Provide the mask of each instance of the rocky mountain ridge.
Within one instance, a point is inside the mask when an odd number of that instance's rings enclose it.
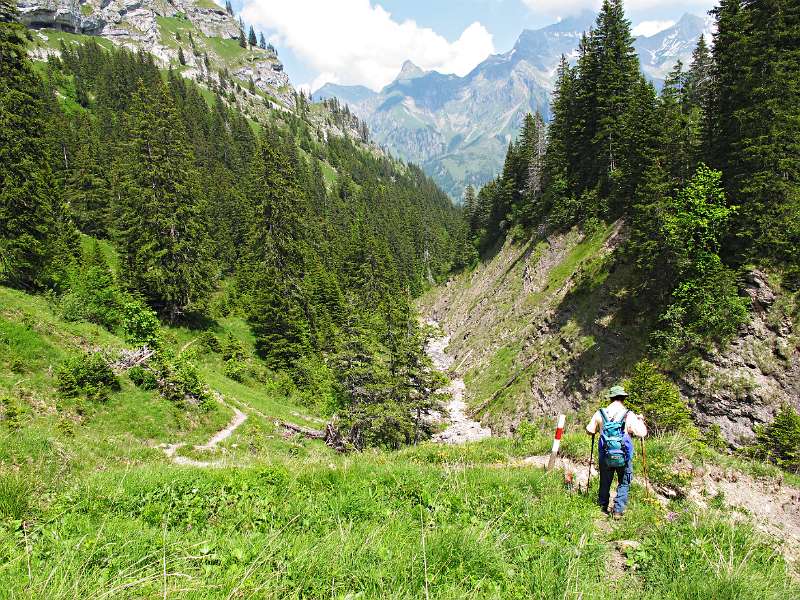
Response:
[[[241,80],[247,82],[252,78],[256,87],[275,98],[284,107],[293,105],[293,88],[280,60],[274,52],[254,47],[237,52],[240,28],[237,20],[210,0],[18,0],[20,21],[31,28],[99,36],[119,45],[135,49],[142,49],[156,57],[163,66],[179,66],[179,49],[190,42],[179,36],[193,33],[191,48],[184,48],[185,68],[181,68],[183,76],[194,78],[219,78],[215,70],[228,68]],[[211,57],[211,69],[204,65],[204,53]]]
[[[357,118],[340,112],[336,114],[321,104],[310,110],[306,102],[299,103],[294,87],[273,47],[239,46],[240,21],[211,0],[17,0],[20,21],[35,31],[31,54],[41,61],[51,54],[59,55],[60,42],[71,43],[79,41],[74,36],[91,36],[134,50],[142,50],[154,56],[160,67],[174,69],[184,77],[194,79],[202,84],[226,90],[230,100],[254,120],[267,118],[270,108],[296,113],[311,124],[320,135],[346,136],[364,142],[364,132]],[[372,146],[372,151],[379,152],[377,146]]]
[[[354,113],[367,122],[375,140],[400,158],[418,163],[454,198],[460,199],[466,184],[483,185],[500,171],[508,144],[518,132],[526,113],[539,111],[547,120],[552,89],[562,54],[574,63],[581,36],[593,26],[597,15],[589,11],[537,30],[524,30],[511,51],[489,57],[464,77],[425,71],[407,61],[396,79],[377,93],[361,86],[325,85],[314,93],[314,97],[334,97],[349,104]],[[699,36],[710,32],[708,21],[686,13],[674,26],[652,36],[639,38],[635,44],[645,75],[658,85],[679,59],[687,65]]]

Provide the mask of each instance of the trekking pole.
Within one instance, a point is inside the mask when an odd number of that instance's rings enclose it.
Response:
[[[588,465],[588,474],[586,492],[587,496],[589,493],[589,488],[591,477],[591,472],[593,464],[593,452],[594,448],[595,434],[592,434],[591,446],[590,451],[590,459]]]
[[[646,486],[646,491],[648,496],[650,496],[649,479],[647,474],[646,455],[644,442],[644,438],[640,438],[642,455],[643,463],[643,469]]]

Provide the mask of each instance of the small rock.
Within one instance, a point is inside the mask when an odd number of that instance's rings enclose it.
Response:
[[[616,547],[618,551],[625,553],[629,551],[635,550],[641,548],[641,543],[637,541],[633,540],[618,540],[616,543]]]

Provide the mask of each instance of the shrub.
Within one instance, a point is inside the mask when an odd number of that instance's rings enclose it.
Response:
[[[229,333],[221,348],[222,356],[225,361],[235,360],[244,361],[248,358],[249,353],[245,345]]]
[[[94,253],[84,257],[84,263],[79,271],[73,275],[69,290],[61,299],[60,306],[63,317],[68,321],[86,321],[99,324],[109,330],[113,330],[120,324],[122,317],[123,294],[117,285],[113,275],[98,248],[95,248]]]
[[[119,383],[112,370],[99,353],[89,353],[67,359],[61,364],[57,372],[57,387],[62,396],[66,398],[85,398],[97,401],[104,401],[108,399],[109,393],[120,389]]]
[[[233,380],[241,383],[245,381],[249,374],[248,365],[243,361],[233,358],[227,360],[224,367],[224,372],[225,376]]]
[[[209,390],[203,381],[196,366],[185,357],[180,357],[173,362],[168,357],[161,355],[157,363],[158,374],[161,382],[160,391],[163,397],[175,403],[186,402],[203,406],[208,406],[213,401]]]
[[[22,423],[22,418],[24,414],[24,410],[13,397],[8,396],[0,397],[0,418],[9,429],[16,430],[20,428]]]
[[[800,474],[800,416],[790,405],[784,405],[776,416],[773,422],[765,426],[761,426],[756,429],[756,452],[760,453],[782,468]]]
[[[125,303],[122,308],[122,314],[123,328],[127,341],[135,345],[146,345],[152,347],[158,347],[159,331],[159,321],[156,313],[140,302],[135,300],[132,300]]]
[[[678,388],[662,374],[658,372],[653,364],[646,360],[642,360],[634,367],[633,374],[624,386],[630,395],[625,404],[632,410],[643,415],[649,427],[656,433],[681,432],[688,433],[695,437],[697,433],[691,418],[691,412],[681,396]]]
[[[199,338],[199,342],[201,346],[210,351],[214,353],[222,353],[222,345],[218,337],[212,332],[207,331],[201,334]]]
[[[156,376],[150,369],[140,366],[135,366],[128,371],[128,375],[131,381],[138,387],[144,390],[154,390],[158,388],[158,381]]]

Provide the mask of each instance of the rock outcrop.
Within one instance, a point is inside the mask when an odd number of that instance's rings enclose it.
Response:
[[[800,409],[800,340],[796,336],[791,315],[787,314],[780,293],[773,289],[764,273],[755,270],[747,276],[745,290],[752,300],[752,319],[724,352],[708,356],[699,371],[690,374],[679,382],[682,392],[692,403],[696,420],[701,426],[718,425],[724,438],[732,444],[737,445],[752,437],[756,425],[770,422],[778,408],[786,402]]]
[[[233,40],[239,38],[239,23],[222,8],[201,6],[194,0],[18,0],[20,22],[34,29],[52,29],[70,33],[100,36],[120,45],[136,49],[142,49],[156,57],[165,66],[178,63],[178,41],[168,25],[175,25],[186,31],[195,33],[194,41],[199,51],[197,55],[184,49],[187,66],[182,75],[193,78],[206,77],[215,79],[219,69],[227,68],[246,84],[252,76],[256,86],[289,107],[293,105],[292,85],[274,51],[251,48],[232,64],[230,57],[220,55],[215,44],[207,41],[214,38]],[[199,52],[211,55],[213,67],[206,73]],[[175,19],[175,23],[166,24],[162,18]]]

